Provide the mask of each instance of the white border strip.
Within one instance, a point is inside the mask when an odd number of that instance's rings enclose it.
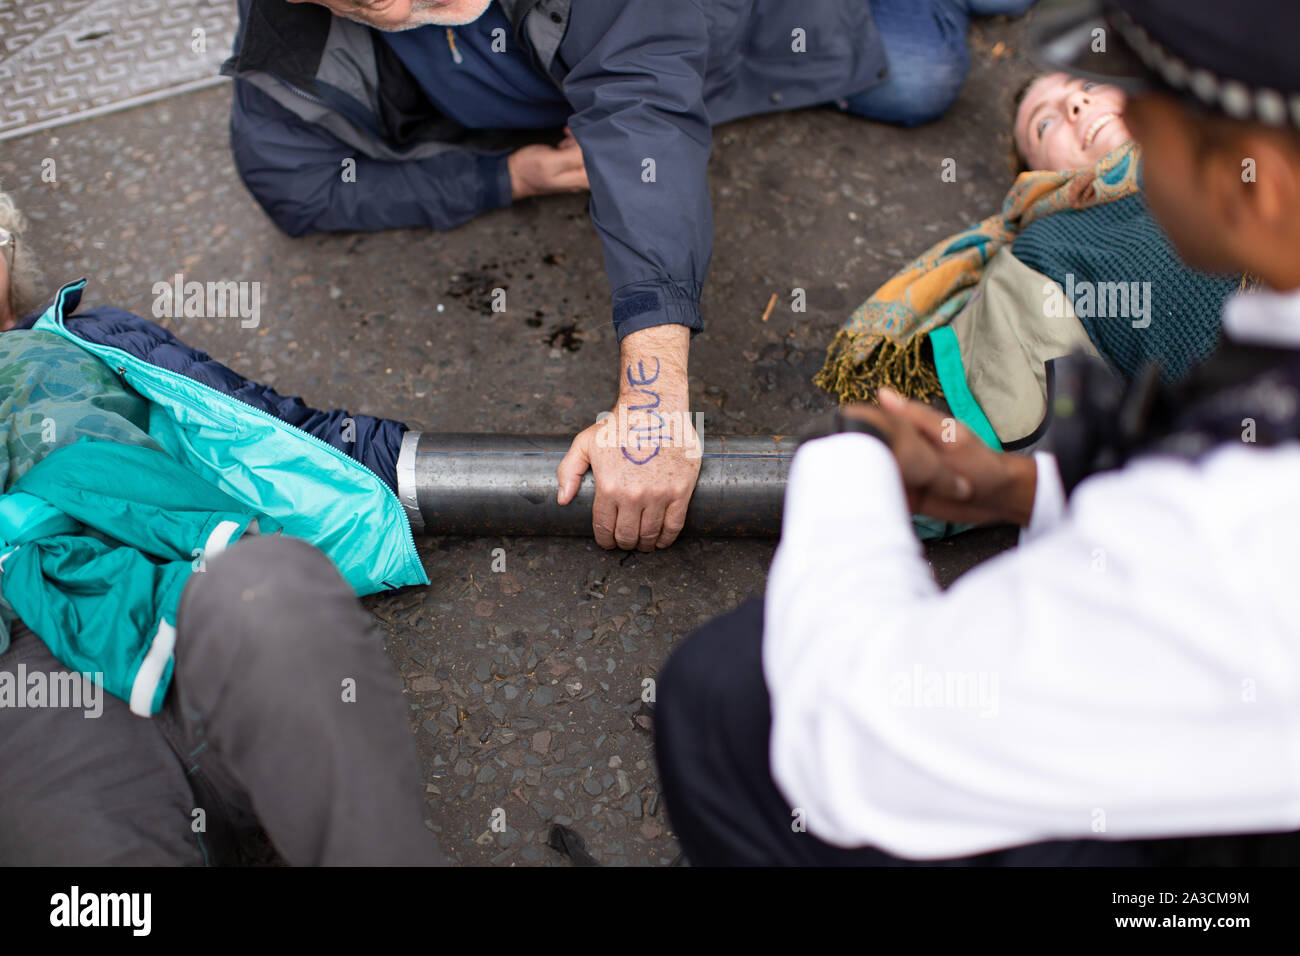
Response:
[[[130,691],[129,708],[133,714],[147,718],[151,716],[152,703],[165,666],[171,658],[176,642],[176,629],[164,618],[160,618],[158,628],[154,636],[149,649],[136,674]]]
[[[239,528],[239,523],[231,520],[223,520],[214,528],[203,545],[202,552],[204,562],[209,561],[226,551],[234,534]]]

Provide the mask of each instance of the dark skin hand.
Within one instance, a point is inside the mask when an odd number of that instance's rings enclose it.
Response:
[[[1027,526],[1032,513],[1037,476],[1034,458],[994,452],[965,425],[920,402],[905,400],[889,389],[878,391],[879,407],[860,403],[844,406],[842,413],[870,423],[887,435],[899,469],[911,511],[954,523],[986,524],[1007,522]]]

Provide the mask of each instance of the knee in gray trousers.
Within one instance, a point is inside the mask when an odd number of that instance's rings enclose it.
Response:
[[[398,677],[368,615],[326,555],[301,540],[282,536],[251,536],[213,560],[185,588],[178,616],[174,687],[186,727],[203,748],[196,761],[216,760],[247,795],[253,810],[279,852],[292,864],[425,864],[446,862],[424,822],[421,776]]]
[[[101,692],[102,710],[91,717],[77,709],[50,707],[7,710],[0,740],[0,864],[149,865],[221,863],[238,859],[239,833],[255,821],[265,828],[282,857],[294,864],[413,864],[445,862],[424,822],[419,770],[398,680],[367,615],[333,565],[321,552],[300,540],[278,537],[246,537],[191,578],[181,598],[173,679],[162,711],[149,720],[131,714],[125,702]],[[38,637],[19,622],[0,664],[5,672],[67,672]]]

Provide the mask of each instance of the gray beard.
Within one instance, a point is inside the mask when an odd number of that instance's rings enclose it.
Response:
[[[462,26],[473,22],[481,17],[489,5],[491,0],[484,0],[482,7],[477,12],[457,14],[437,7],[415,7],[410,17],[403,25],[385,29],[384,32],[402,32],[430,25],[441,26]],[[361,23],[367,22],[356,16],[345,17]]]

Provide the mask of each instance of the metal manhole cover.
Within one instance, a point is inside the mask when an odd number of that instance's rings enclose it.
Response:
[[[51,0],[47,2],[0,1],[0,141],[222,82],[217,70],[231,49],[238,20],[234,0]]]

